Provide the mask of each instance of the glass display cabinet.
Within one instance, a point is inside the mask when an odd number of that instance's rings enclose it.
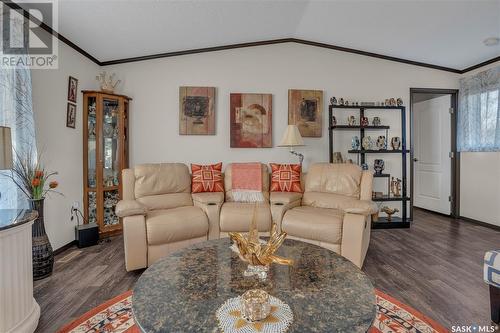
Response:
[[[84,214],[87,223],[96,223],[99,227],[100,237],[105,237],[120,233],[122,228],[120,219],[115,215],[115,206],[122,196],[121,170],[128,167],[128,115],[130,98],[126,96],[106,93],[99,91],[90,91],[84,90],[83,95],[83,156]]]

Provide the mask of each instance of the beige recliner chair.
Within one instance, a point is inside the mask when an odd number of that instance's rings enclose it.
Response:
[[[318,163],[310,166],[305,181],[305,189],[301,202],[297,193],[271,193],[271,203],[275,220],[287,234],[289,238],[300,240],[322,246],[336,252],[350,260],[359,267],[362,267],[370,241],[371,215],[377,211],[377,207],[371,200],[373,176],[371,172],[361,170],[359,166],[352,164],[338,164]]]
[[[118,203],[116,209],[117,215],[123,219],[123,231],[126,267],[127,271],[148,267],[157,260],[171,252],[191,244],[207,240],[209,228],[207,214],[200,208],[194,205],[191,193],[191,177],[187,166],[180,163],[167,163],[163,164],[148,164],[140,165],[132,169],[126,169],[122,171],[123,185],[123,200]]]

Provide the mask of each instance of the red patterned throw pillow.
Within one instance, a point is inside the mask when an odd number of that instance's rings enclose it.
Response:
[[[192,178],[192,193],[207,192],[224,192],[224,189],[222,175],[222,163],[218,163],[213,165],[203,165],[191,164]]]
[[[280,164],[270,163],[272,171],[271,183],[270,192],[302,192],[300,180],[301,174],[301,168],[300,164]]]

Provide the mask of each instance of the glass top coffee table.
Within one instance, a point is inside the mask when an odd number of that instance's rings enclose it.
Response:
[[[200,243],[186,248],[161,259],[146,270],[137,282],[133,290],[132,308],[135,321],[143,332],[218,332],[216,310],[228,299],[242,294],[249,289],[261,288],[289,305],[293,312],[294,318],[288,332],[366,332],[374,320],[376,313],[374,288],[366,275],[350,261],[327,249],[307,243],[287,239],[278,251],[278,255],[294,259],[294,266],[271,265],[267,279],[263,281],[254,276],[244,278],[243,273],[247,267],[230,248],[231,241],[226,238]]]

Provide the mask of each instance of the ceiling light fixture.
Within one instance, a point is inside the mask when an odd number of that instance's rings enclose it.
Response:
[[[496,37],[491,37],[487,38],[483,41],[484,45],[489,46],[494,46],[499,44],[500,40],[500,38]]]

